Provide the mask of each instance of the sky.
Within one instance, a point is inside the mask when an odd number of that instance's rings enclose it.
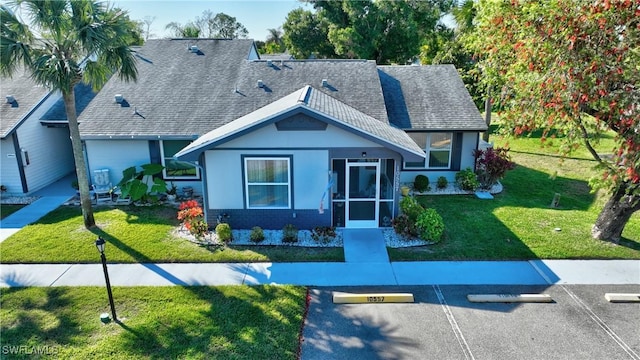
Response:
[[[227,0],[189,1],[161,0],[112,0],[111,4],[124,10],[128,10],[130,18],[134,20],[142,20],[155,17],[150,30],[151,38],[162,38],[170,35],[165,26],[171,22],[177,22],[184,25],[202,15],[203,11],[210,10],[214,15],[221,12],[233,17],[249,31],[248,37],[255,40],[264,41],[268,35],[267,29],[281,27],[290,11],[300,7],[307,9],[312,9],[309,5],[295,0],[239,0],[231,1]]]

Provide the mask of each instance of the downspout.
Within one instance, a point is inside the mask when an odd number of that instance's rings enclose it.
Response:
[[[28,187],[25,170],[24,169],[24,165],[22,155],[22,151],[19,142],[17,131],[12,133],[12,139],[14,150],[16,157],[16,162],[18,169],[19,174],[23,193],[28,193]]]

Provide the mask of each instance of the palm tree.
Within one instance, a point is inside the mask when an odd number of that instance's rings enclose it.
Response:
[[[89,181],[81,141],[75,106],[74,86],[81,82],[91,84],[96,91],[116,72],[123,81],[136,80],[137,74],[135,59],[127,43],[132,24],[125,11],[118,11],[94,0],[16,0],[7,5],[0,5],[1,24],[0,29],[0,73],[8,76],[22,69],[28,71],[35,82],[52,90],[60,91],[64,100],[79,187],[84,224],[87,229],[95,226],[89,188]],[[29,24],[20,20],[11,9],[17,10],[29,17]]]

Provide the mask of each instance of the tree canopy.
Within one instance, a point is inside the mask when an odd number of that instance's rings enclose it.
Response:
[[[224,13],[218,13],[214,15],[211,10],[205,10],[202,15],[191,21],[183,25],[176,22],[172,22],[166,25],[165,29],[172,30],[173,36],[187,38],[222,38],[226,39],[241,38],[246,38],[248,34],[248,30],[242,24],[238,22],[236,18]]]
[[[283,26],[285,32],[283,37],[289,51],[296,57],[306,58],[312,55],[323,58],[352,58],[375,59],[379,64],[392,63],[404,64],[413,61],[417,56],[423,40],[433,34],[442,15],[448,11],[453,4],[453,0],[403,1],[393,0],[361,1],[337,0],[333,1],[317,0],[309,0],[313,5],[315,12],[299,9],[290,12]]]
[[[564,154],[581,145],[586,147],[596,161],[601,172],[599,177],[592,180],[593,186],[610,190],[612,195],[593,227],[592,233],[595,238],[619,242],[624,226],[633,212],[640,210],[640,84],[640,0],[583,1],[579,0],[505,1],[481,0],[477,4],[476,30],[469,38],[469,44],[479,58],[484,81],[500,91],[499,103],[504,109],[501,119],[510,133],[518,135],[539,129],[543,130],[543,141],[553,136],[564,142]],[[616,147],[605,155],[595,150],[599,138],[614,133]]]

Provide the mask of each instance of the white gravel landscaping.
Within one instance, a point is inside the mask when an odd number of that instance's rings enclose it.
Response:
[[[265,238],[262,242],[256,243],[250,240],[251,230],[232,230],[233,240],[229,245],[248,246],[260,245],[261,246],[273,246],[277,245],[282,246],[319,247],[343,247],[343,241],[342,230],[336,230],[337,236],[331,242],[323,243],[316,242],[311,236],[311,231],[307,230],[300,230],[298,234],[298,241],[295,243],[286,243],[282,242],[282,230],[263,230]],[[397,248],[429,245],[433,243],[418,239],[407,239],[396,234],[392,228],[382,229],[383,234],[387,247]],[[177,228],[173,231],[175,235],[201,245],[222,245],[213,231],[210,233],[201,241],[196,240],[194,236],[184,229]]]

